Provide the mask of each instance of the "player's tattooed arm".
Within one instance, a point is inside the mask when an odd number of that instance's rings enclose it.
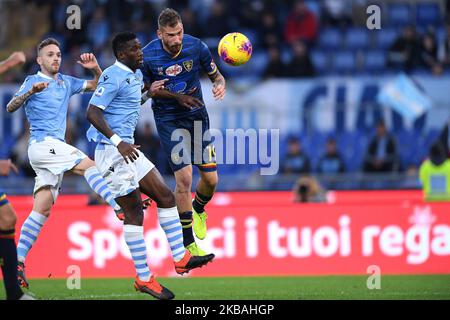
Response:
[[[216,100],[221,100],[224,98],[226,90],[226,83],[225,79],[218,69],[215,73],[208,75],[210,79],[213,83],[213,87],[212,91],[213,95]]]
[[[31,89],[25,93],[19,96],[15,97],[8,103],[6,108],[8,113],[9,112],[13,112],[19,109],[30,96],[38,92],[40,92],[47,88],[49,83],[47,82],[37,82],[39,83],[34,83]]]
[[[140,156],[137,150],[140,146],[132,144],[126,142],[121,140],[119,136],[114,133],[106,121],[104,117],[103,110],[94,105],[90,104],[87,110],[86,116],[89,122],[99,131],[106,137],[112,141],[116,146],[121,155],[122,155],[127,163],[129,163],[128,161],[134,162]]]
[[[80,55],[80,59],[76,62],[92,72],[95,78],[91,80],[87,80],[87,85],[85,91],[93,91],[96,89],[98,81],[102,73],[102,71],[98,63],[94,54],[90,53],[84,53]]]

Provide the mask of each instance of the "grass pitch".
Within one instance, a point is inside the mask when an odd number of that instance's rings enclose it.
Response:
[[[395,299],[399,300],[412,299],[450,299],[450,275],[423,275],[405,276],[381,276],[381,289],[368,290],[366,285],[367,277],[363,276],[271,277],[254,277],[192,278],[158,278],[159,282],[174,292],[177,300],[239,300],[243,299],[266,300],[324,300],[333,299],[337,300],[360,299]],[[29,292],[39,299],[74,300],[109,300],[113,299],[129,300],[154,299],[150,296],[135,291],[133,287],[133,278],[128,279],[81,279],[81,289],[68,290],[65,279],[48,279],[30,280],[30,288]],[[0,299],[5,299],[4,288],[0,288]]]

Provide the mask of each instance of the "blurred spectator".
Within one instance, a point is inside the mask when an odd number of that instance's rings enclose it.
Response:
[[[258,26],[257,24],[259,34],[259,38],[262,39],[262,44],[265,48],[269,48],[273,46],[280,46],[280,40],[281,29],[279,25],[275,15],[271,12],[265,12],[262,17],[261,22]]]
[[[420,168],[419,177],[423,185],[424,198],[429,201],[438,200],[450,200],[450,159],[448,159],[444,147],[440,141],[438,141],[432,145],[430,149],[429,158],[423,162]]]
[[[23,174],[28,177],[35,177],[35,173],[31,166],[29,162],[28,155],[28,146],[30,134],[29,130],[29,126],[28,122],[24,122],[24,130],[18,138],[14,145],[13,149],[11,151],[10,156],[11,160],[15,163]]]
[[[443,146],[445,150],[445,152],[448,156],[450,159],[450,118],[445,125],[439,136],[439,140]]]
[[[376,128],[376,134],[370,143],[365,157],[364,164],[364,172],[391,172],[397,169],[397,152],[396,143],[393,136],[389,135],[386,129],[384,122],[378,121]]]
[[[286,77],[312,77],[316,74],[312,63],[310,58],[308,49],[302,41],[296,41],[292,43],[293,58],[290,63],[286,67]]]
[[[92,20],[90,22],[87,27],[88,33],[88,39],[93,47],[93,51],[96,51],[106,44],[108,39],[109,39],[110,29],[108,22],[105,15],[105,10],[102,6],[95,9]]]
[[[288,141],[288,148],[287,153],[283,161],[282,167],[281,169],[282,173],[288,174],[292,174],[294,173],[298,174],[303,173],[310,173],[310,161],[308,156],[303,152],[301,144],[299,140],[295,137],[291,137]]]
[[[403,70],[409,71],[416,67],[418,63],[420,56],[420,46],[416,35],[416,31],[414,26],[408,26],[403,29],[402,35],[398,38],[395,41],[392,45],[389,50],[388,59],[388,66],[400,68]]]
[[[146,122],[141,130],[139,127],[135,134],[135,144],[141,146],[140,149],[148,159],[158,167],[157,162],[158,164],[158,152],[161,150],[158,136],[153,132],[151,124],[148,122]]]
[[[309,46],[313,44],[317,35],[318,29],[318,24],[317,19],[314,14],[310,11],[306,5],[303,0],[297,0],[294,5],[293,11],[289,14],[286,21],[284,33],[285,39],[288,43],[298,40],[302,40]]]
[[[343,161],[340,155],[337,150],[337,146],[335,138],[328,138],[326,145],[326,150],[325,154],[323,154],[318,163],[317,170],[319,173],[334,174],[343,173],[345,170],[345,166]]]
[[[431,71],[434,74],[441,74],[443,71],[442,67],[438,59],[438,50],[435,38],[432,33],[427,33],[422,37],[420,56],[420,66],[424,67]]]
[[[351,16],[352,12],[352,6],[348,4],[348,2],[340,0],[323,0],[322,14],[321,18],[321,22],[323,22],[327,25],[336,27],[340,27],[344,28],[352,25],[352,20]]]
[[[185,7],[180,13],[183,22],[184,32],[188,34],[192,35],[196,37],[201,37],[203,34],[202,29],[200,25],[196,16],[195,12],[193,11],[188,7]]]
[[[314,177],[309,176],[305,176],[299,178],[296,182],[293,190],[294,196],[294,202],[300,202],[304,203],[309,202],[326,202],[326,191],[321,187],[319,183]]]
[[[285,75],[285,66],[282,61],[281,58],[281,53],[278,47],[273,46],[268,49],[268,54],[269,60],[266,68],[263,74],[263,78],[280,77],[284,77]]]
[[[221,1],[215,1],[212,6],[211,12],[207,20],[206,27],[204,31],[204,37],[221,37],[228,33],[229,33],[228,20],[229,22],[226,12],[225,4]]]
[[[446,67],[450,67],[450,18],[449,18],[446,24],[446,39],[445,37],[444,42],[441,46],[441,56],[442,54],[441,60],[445,68]]]

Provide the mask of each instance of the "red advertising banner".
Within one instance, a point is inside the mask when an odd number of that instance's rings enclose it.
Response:
[[[218,193],[208,207],[208,233],[206,239],[198,242],[204,250],[216,253],[216,260],[207,266],[191,272],[190,276],[284,275],[357,274],[366,274],[368,266],[377,265],[383,274],[407,274],[450,273],[450,203],[423,203],[420,191],[348,192],[331,192],[328,203],[318,204],[293,204],[290,192],[264,192]],[[51,215],[26,260],[28,278],[54,277],[61,278],[70,274],[70,266],[79,266],[83,277],[134,277],[134,268],[122,234],[122,225],[108,206],[87,206],[87,196],[64,196],[59,197]],[[169,248],[164,233],[157,223],[155,204],[145,212],[144,228],[151,271],[160,276],[170,276],[175,274]],[[18,214],[18,231],[32,208],[32,197],[9,197]]]

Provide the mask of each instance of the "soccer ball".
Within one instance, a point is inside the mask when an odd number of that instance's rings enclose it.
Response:
[[[226,63],[232,66],[238,66],[246,63],[250,58],[252,54],[252,45],[248,38],[244,35],[240,33],[235,32],[233,33],[229,33],[223,37],[219,43],[218,48],[218,53],[221,59]]]

